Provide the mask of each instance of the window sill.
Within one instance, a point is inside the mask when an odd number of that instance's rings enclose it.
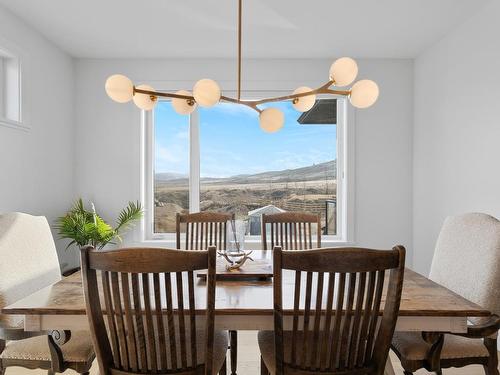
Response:
[[[31,128],[31,127],[24,123],[4,118],[0,118],[0,126],[3,126],[11,128],[25,131],[29,131]]]
[[[162,247],[175,248],[176,244],[175,238],[171,239],[165,238],[167,239],[152,239],[137,241],[130,243],[131,246],[152,247]],[[352,241],[337,239],[323,239],[322,242],[322,247],[338,247],[353,246],[356,244]],[[261,241],[256,239],[245,240],[245,248],[248,250],[261,250]]]

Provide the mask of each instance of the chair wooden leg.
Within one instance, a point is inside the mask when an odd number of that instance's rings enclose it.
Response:
[[[263,360],[262,356],[261,355],[260,362],[261,375],[269,375],[269,372]]]
[[[0,339],[0,353],[2,353],[5,348],[6,343],[5,340]],[[1,360],[0,361],[0,375],[4,375],[6,370],[2,365]]]
[[[55,372],[53,370],[49,369],[48,371],[47,369],[47,375],[55,375]]]
[[[219,372],[220,375],[226,375],[227,373],[227,360],[225,359],[222,367],[220,371]]]
[[[488,364],[483,367],[486,375],[499,375],[498,365],[497,342],[497,338],[484,338],[484,344],[487,349],[489,353]]]
[[[232,330],[234,331],[229,331],[230,339],[230,350],[231,370],[231,375],[236,375],[237,365],[237,331]]]

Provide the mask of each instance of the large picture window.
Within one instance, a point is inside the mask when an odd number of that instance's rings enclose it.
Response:
[[[165,239],[175,232],[175,217],[177,213],[212,211],[234,213],[237,219],[248,222],[247,236],[260,236],[260,216],[264,213],[291,211],[303,211],[321,215],[322,234],[333,240],[344,239],[346,221],[344,213],[346,187],[343,180],[345,163],[345,103],[343,99],[319,98],[310,112],[300,113],[294,110],[290,102],[272,103],[285,113],[285,124],[281,131],[271,134],[263,132],[258,125],[258,114],[247,107],[229,103],[221,103],[212,108],[198,108],[190,117],[177,115],[168,101],[159,102],[147,123],[150,147],[145,150],[151,154],[147,159],[151,163],[146,206],[151,208],[147,237],[154,239]]]

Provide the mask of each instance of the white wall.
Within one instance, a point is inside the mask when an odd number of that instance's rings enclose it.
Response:
[[[133,104],[120,105],[112,102],[104,93],[104,83],[109,74],[120,73],[127,75],[136,83],[147,82],[153,85],[166,82],[172,89],[191,88],[197,79],[207,77],[215,79],[227,90],[235,89],[236,65],[235,60],[76,60],[76,152],[75,169],[79,172],[75,175],[76,193],[94,201],[106,218],[112,219],[129,200],[140,199],[140,113]],[[380,99],[374,107],[356,113],[356,135],[355,240],[357,245],[384,248],[400,243],[411,249],[412,163],[413,82],[413,62],[409,60],[380,59],[359,61],[361,77],[373,79],[379,83],[381,91]],[[292,90],[301,85],[317,86],[328,80],[328,70],[332,60],[256,60],[244,61],[244,89],[266,90],[279,89]],[[410,264],[412,257],[411,252],[408,256]]]
[[[22,62],[28,65],[28,86],[30,122],[31,129],[27,130],[14,129],[0,125],[0,212],[18,211],[47,216],[50,223],[67,209],[71,202],[73,194],[73,131],[74,127],[73,94],[74,72],[72,59],[29,27],[8,11],[0,6],[0,44],[4,42],[14,46],[25,54],[28,60]],[[63,269],[76,262],[76,252],[65,252],[63,244],[58,242],[59,256]]]
[[[500,101],[500,49],[498,41],[500,25],[495,18],[500,12],[500,1],[493,0],[415,60],[375,59],[359,61],[361,76],[375,79],[381,87],[380,101],[371,109],[356,112],[355,240],[359,246],[387,247],[400,242],[409,248],[408,260],[420,272],[427,274],[439,228],[447,215],[470,211],[482,211],[500,217],[499,126],[497,108]],[[26,131],[0,126],[0,212],[21,211],[48,216],[50,221],[66,210],[74,197],[80,195],[96,202],[106,218],[112,219],[128,200],[139,199],[140,163],[140,113],[133,105],[117,105],[105,96],[103,85],[107,75],[118,72],[129,75],[135,82],[167,83],[174,89],[189,88],[197,78],[210,77],[219,81],[226,90],[235,88],[235,60],[73,60],[4,8],[0,7],[0,41],[5,40],[27,53],[30,61],[30,130]],[[300,85],[314,86],[324,82],[331,60],[250,60],[244,62],[244,89],[268,90],[277,89],[291,90]],[[62,264],[76,264],[76,254],[63,252],[62,242],[58,244]]]
[[[485,212],[500,218],[500,24],[497,19],[500,12],[500,1],[493,0],[439,42],[416,59],[415,64],[414,183],[414,266],[419,272],[428,273],[436,239],[444,218],[449,215],[473,211]]]

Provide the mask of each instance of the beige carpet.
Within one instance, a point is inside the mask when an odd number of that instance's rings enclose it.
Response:
[[[256,332],[240,332],[239,335],[238,360],[238,375],[260,375],[260,361],[259,350],[256,339]],[[447,369],[443,371],[444,374],[453,375],[484,375],[484,372],[481,366],[470,366],[460,369]],[[39,375],[46,374],[46,371],[33,370],[29,370],[17,367],[7,368],[6,375]],[[395,369],[396,375],[403,375],[403,371],[397,359],[394,355],[391,355]],[[98,370],[97,365],[95,362],[91,372],[92,375],[98,375]],[[416,373],[418,375],[429,374],[426,370],[421,370]],[[68,370],[63,374],[75,374],[74,372]]]

